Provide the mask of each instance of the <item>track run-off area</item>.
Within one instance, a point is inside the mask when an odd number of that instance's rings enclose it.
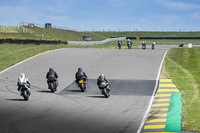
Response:
[[[159,76],[161,65],[167,50],[152,50],[120,49],[86,49],[64,48],[45,53],[22,62],[0,73],[0,125],[1,133],[22,133],[26,132],[31,133],[61,133],[65,132],[82,133],[137,133],[144,119],[147,111],[151,105],[152,97],[153,93],[155,93],[156,84]],[[17,79],[22,71],[29,78],[32,87],[29,101],[24,101],[17,90]],[[110,82],[111,86],[110,98],[104,98],[96,84],[99,73],[103,73]],[[88,87],[85,93],[80,91],[80,90],[74,82],[76,70],[80,67],[86,72],[88,79]],[[55,93],[51,93],[47,86],[46,74],[51,66],[58,73],[58,79],[59,85]]]

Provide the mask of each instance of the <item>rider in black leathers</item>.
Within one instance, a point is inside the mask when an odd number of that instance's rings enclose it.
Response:
[[[58,79],[57,81],[58,76],[56,72],[55,72],[53,68],[50,68],[49,71],[48,71],[46,76],[47,82],[48,84],[48,80],[50,76],[53,77],[56,82],[56,85],[58,85]]]
[[[122,46],[122,42],[121,39],[118,39],[118,46],[120,50]]]
[[[76,78],[75,82],[78,84],[79,79],[82,78],[84,78],[82,79],[86,82],[87,81],[87,77],[86,73],[81,69],[83,68],[78,68],[78,70],[75,75],[75,80]]]
[[[103,73],[99,74],[99,77],[97,79],[97,84],[99,88],[99,85],[103,82],[109,83],[108,82],[108,81],[105,77]]]
[[[129,38],[127,41],[127,47],[131,49],[132,43],[132,42]]]

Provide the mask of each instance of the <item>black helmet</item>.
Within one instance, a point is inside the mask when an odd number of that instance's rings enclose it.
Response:
[[[82,68],[78,68],[78,71],[82,71]]]
[[[54,71],[54,69],[53,68],[49,68],[49,71]]]

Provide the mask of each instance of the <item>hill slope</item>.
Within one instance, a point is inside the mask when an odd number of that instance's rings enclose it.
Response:
[[[106,31],[102,32],[98,31],[92,32],[80,32],[69,30],[64,30],[52,28],[46,28],[30,27],[24,26],[26,27],[21,27],[24,29],[18,32],[11,33],[0,31],[0,38],[6,37],[9,38],[14,38],[23,39],[21,38],[28,39],[53,39],[65,41],[81,41],[83,40],[83,36],[91,36],[92,40],[95,41],[103,40],[112,37],[156,37],[200,37],[200,32],[144,32],[140,31],[134,32],[126,32]],[[10,26],[6,26],[7,28]]]

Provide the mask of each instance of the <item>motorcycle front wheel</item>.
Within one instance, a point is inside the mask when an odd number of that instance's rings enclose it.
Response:
[[[27,91],[25,89],[22,93],[23,96],[25,101],[28,101],[29,100],[29,96]]]

